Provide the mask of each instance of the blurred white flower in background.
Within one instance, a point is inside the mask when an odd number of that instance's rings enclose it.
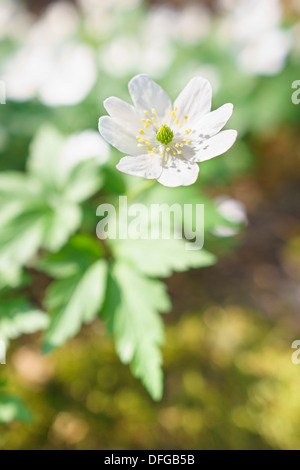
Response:
[[[272,75],[280,72],[284,65],[292,43],[289,33],[281,29],[282,11],[280,0],[229,0],[223,0],[219,2],[225,10],[229,10],[222,23],[221,28],[222,41],[233,43],[236,47],[235,51],[239,66],[247,73],[251,74]]]
[[[100,39],[106,38],[113,32],[116,27],[116,15],[120,12],[137,8],[142,2],[142,0],[78,0],[78,4],[81,12],[84,18],[85,27],[88,34],[90,34],[93,38]]]
[[[29,30],[32,25],[34,21],[33,16],[24,8],[22,4],[14,0],[0,0],[0,39],[8,37],[18,40],[22,40]]]
[[[118,9],[127,10],[133,9],[142,3],[143,0],[78,0],[78,3],[84,11],[92,11],[97,9],[98,6],[102,11],[107,10],[114,10]]]
[[[218,211],[221,216],[230,223],[238,225],[247,225],[247,213],[245,205],[242,202],[224,195],[219,197],[215,199],[215,203]],[[235,228],[223,225],[217,225],[212,232],[215,236],[222,237],[227,237],[234,236],[238,234],[240,230]]]
[[[173,40],[184,42],[191,45],[199,43],[202,40],[210,33],[211,27],[211,17],[208,9],[202,5],[191,2],[187,2],[180,9],[170,5],[161,5],[152,7],[149,11],[144,30],[148,33],[149,40],[159,37],[162,39],[170,41]]]
[[[176,27],[178,18],[177,9],[173,6],[168,4],[162,4],[164,5],[153,6],[149,11],[142,25],[142,30],[145,31],[145,35],[146,39],[150,42],[155,38],[160,38],[161,41],[168,41],[172,40],[176,38]]]
[[[141,37],[131,36],[120,36],[110,42],[106,45],[102,47],[100,54],[100,63],[101,69],[111,76],[119,78],[124,77],[142,72],[148,73],[152,75],[156,78],[160,78],[164,76],[170,68],[175,56],[174,47],[166,41],[154,40],[149,43],[141,33]]]
[[[62,163],[67,167],[75,166],[82,161],[93,158],[100,164],[105,163],[109,158],[110,154],[110,150],[109,146],[96,130],[87,130],[71,135],[67,140],[64,146],[62,154]]]
[[[2,78],[6,84],[6,92],[8,100],[19,101],[25,101],[33,99],[37,95],[39,86],[45,79],[49,75],[51,66],[49,59],[49,53],[48,49],[41,45],[41,46],[32,47],[26,46],[18,50],[7,62],[4,66],[2,74]]]
[[[25,101],[37,98],[44,104],[48,106],[54,106],[75,105],[84,100],[91,90],[97,80],[97,70],[93,50],[88,46],[73,39],[78,32],[79,18],[75,8],[71,5],[64,2],[57,2],[47,8],[42,16],[38,19],[29,33],[24,37],[23,46],[6,61],[2,68],[2,78],[6,84],[7,99],[14,101]]]
[[[187,80],[191,79],[195,76],[200,76],[206,79],[211,83],[213,90],[213,96],[217,93],[221,85],[221,76],[219,71],[216,65],[208,63],[202,63],[200,66],[198,61],[191,62],[182,72],[179,72],[176,78],[176,83],[179,88],[183,88]]]
[[[279,29],[271,31],[263,37],[263,40],[251,43],[240,52],[239,59],[240,64],[245,71],[256,74],[269,75],[277,74],[283,69],[286,59],[291,47],[291,40],[289,35]]]
[[[139,67],[137,72],[142,72],[142,71],[151,75],[158,79],[164,77],[170,69],[172,65],[175,58],[175,50],[172,44],[166,41],[154,40],[153,41],[144,45],[140,49],[140,56]]]
[[[28,36],[27,40],[30,44],[34,45],[42,43],[52,45],[57,45],[76,35],[79,25],[79,15],[77,9],[71,4],[63,1],[61,2],[56,2],[48,6],[42,16],[34,24]]]
[[[85,28],[88,34],[93,38],[97,39],[101,39],[105,38],[111,34],[114,28],[114,19],[108,6],[106,1],[92,0],[78,0],[78,4],[82,15],[83,16]]]
[[[94,54],[91,48],[83,44],[66,44],[54,53],[49,74],[40,85],[38,95],[42,103],[49,106],[75,105],[83,101],[89,93],[96,82],[97,76],[97,70],[95,65]]]
[[[96,81],[97,75],[93,51],[89,47],[82,44],[66,44],[56,47],[41,44],[40,46],[26,46],[18,51],[7,63],[2,74],[3,79],[7,85],[6,91],[8,99],[15,101],[26,101],[38,97],[42,103],[51,106],[75,105],[81,102],[88,94]]]
[[[120,36],[103,46],[100,53],[100,64],[102,69],[108,74],[115,77],[122,77],[136,72],[139,63],[140,49],[137,41],[134,36]]]
[[[203,39],[207,37],[211,30],[211,16],[207,8],[200,4],[192,3],[187,3],[178,13],[179,17],[178,20],[178,35],[180,40],[189,44],[195,44],[199,42]]]

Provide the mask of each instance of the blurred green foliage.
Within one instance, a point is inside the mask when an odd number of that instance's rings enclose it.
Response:
[[[292,350],[285,347],[293,334],[283,323],[275,327],[273,323],[262,319],[256,312],[232,305],[224,309],[215,305],[198,313],[185,313],[178,321],[170,320],[167,325],[167,336],[164,351],[166,377],[165,394],[162,402],[155,405],[130,376],[129,371],[119,366],[112,344],[106,337],[102,327],[99,323],[85,330],[82,335],[54,353],[51,357],[42,357],[36,348],[31,346],[29,342],[9,356],[18,374],[8,370],[11,391],[22,389],[22,396],[30,406],[35,416],[35,424],[27,425],[16,423],[0,436],[1,447],[27,449],[74,449],[117,449],[287,449],[300,447],[299,433],[300,407],[298,398],[299,370],[291,361]],[[38,371],[42,364],[44,376],[30,371],[29,358]]]

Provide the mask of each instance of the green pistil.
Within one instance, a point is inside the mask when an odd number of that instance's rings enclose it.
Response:
[[[156,137],[157,141],[164,145],[167,145],[173,141],[174,135],[171,129],[171,128],[166,125],[162,125],[157,132]]]

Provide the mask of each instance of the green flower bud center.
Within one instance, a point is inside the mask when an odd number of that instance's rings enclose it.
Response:
[[[158,129],[156,136],[157,141],[164,145],[167,145],[172,142],[173,138],[174,138],[174,134],[170,127],[166,125],[164,125]]]

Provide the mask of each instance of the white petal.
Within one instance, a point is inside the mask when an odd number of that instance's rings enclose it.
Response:
[[[137,155],[140,153],[140,149],[137,146],[137,140],[133,133],[130,133],[119,124],[111,118],[107,116],[102,116],[99,121],[99,130],[102,135],[107,141],[121,152],[133,155]]]
[[[169,97],[164,90],[147,75],[142,74],[135,77],[130,81],[129,85],[129,89],[134,105],[142,110],[146,110],[150,111],[154,108],[160,118],[164,118],[172,107],[171,101]]]
[[[206,136],[211,137],[217,134],[225,125],[230,118],[233,112],[233,104],[227,103],[222,106],[216,110],[200,118],[200,120],[195,124],[195,131],[197,135],[202,136]]]
[[[157,179],[161,175],[162,169],[162,159],[159,155],[155,155],[151,156],[147,154],[145,155],[141,155],[134,157],[131,156],[123,157],[116,166],[117,169],[122,172],[130,175],[142,177],[148,179]]]
[[[186,114],[188,117],[188,124],[191,128],[191,123],[196,121],[204,115],[209,113],[211,109],[212,93],[212,89],[210,84],[207,80],[200,77],[196,77],[191,80],[179,95],[174,104],[174,107],[177,107],[177,115],[180,122],[183,122]]]
[[[114,120],[123,127],[137,134],[138,130],[141,126],[141,120],[139,115],[136,109],[131,105],[116,97],[110,97],[104,101],[104,106],[107,111]]]
[[[206,140],[196,148],[196,154],[193,161],[201,162],[205,161],[220,155],[224,153],[230,149],[234,143],[237,137],[237,131],[233,130],[225,130],[210,138]]]
[[[187,186],[193,184],[197,180],[199,172],[199,166],[195,163],[191,163],[183,159],[177,157],[175,158],[169,158],[168,161],[164,164],[162,173],[160,177],[158,178],[158,182],[168,187]]]

